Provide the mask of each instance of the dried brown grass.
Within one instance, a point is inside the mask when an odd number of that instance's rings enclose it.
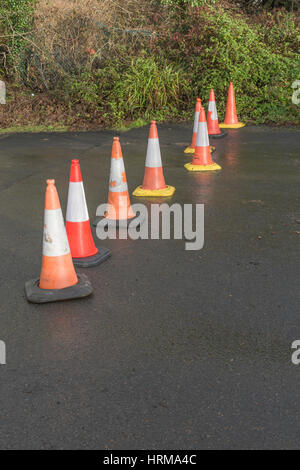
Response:
[[[69,18],[70,16],[79,15],[84,17],[101,21],[109,26],[128,27],[136,26],[142,21],[143,13],[148,12],[150,2],[138,0],[127,0],[125,3],[124,0],[67,0],[39,0],[36,9],[36,25],[42,24],[44,26],[45,18],[50,28],[55,26],[63,18]]]
[[[151,21],[151,6],[149,1],[145,0],[94,0],[39,0],[35,11],[34,28],[30,45],[34,53],[27,64],[28,74],[32,83],[30,85],[39,88],[51,89],[53,83],[70,75],[74,75],[89,71],[94,66],[101,67],[101,61],[108,56],[123,42],[134,44],[140,40],[139,31],[146,28],[152,30]],[[128,34],[123,32],[129,29],[138,33],[136,34]]]

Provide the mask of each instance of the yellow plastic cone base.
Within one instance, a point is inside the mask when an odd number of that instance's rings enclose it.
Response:
[[[184,151],[184,153],[189,154],[191,154],[195,152],[195,149],[190,147],[187,147]]]
[[[138,186],[134,191],[132,194],[137,197],[145,197],[149,196],[153,197],[158,196],[171,196],[173,195],[175,191],[175,187],[169,186],[163,189],[150,190],[148,189],[143,189],[142,186]]]
[[[189,154],[193,154],[195,153],[195,149],[190,147],[187,147],[184,152],[184,153]],[[214,146],[210,146],[210,150],[212,154],[216,149]]]
[[[192,163],[188,163],[183,166],[189,171],[194,171],[192,172],[199,171],[208,171],[221,170],[221,166],[217,165],[219,164],[214,163],[210,165],[193,165]]]
[[[229,128],[236,129],[244,127],[247,124],[243,123],[233,124],[227,124],[223,123],[218,125],[220,126],[218,127],[223,128]]]

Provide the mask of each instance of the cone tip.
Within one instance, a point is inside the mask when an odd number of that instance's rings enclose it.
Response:
[[[47,179],[47,181],[46,181],[48,186],[51,185],[55,185],[55,179]]]
[[[119,141],[119,137],[114,137],[113,140],[112,149],[111,158],[115,159],[119,159],[123,158],[122,153],[121,145]]]
[[[154,120],[152,120],[151,123],[149,130],[149,139],[158,139],[158,134],[157,130],[156,121]]]
[[[72,159],[72,165],[78,165],[79,163],[79,159]]]
[[[201,100],[198,96],[196,100],[196,101],[201,103]]]
[[[205,109],[202,105],[201,107],[199,117],[199,122],[206,122],[206,118]]]

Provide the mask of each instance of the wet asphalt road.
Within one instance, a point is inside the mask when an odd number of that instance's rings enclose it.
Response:
[[[90,215],[94,215],[97,204],[106,203],[112,132],[102,132],[0,136],[0,212],[1,216],[0,311],[0,337],[7,345],[7,365],[0,367],[0,449],[178,449],[300,448],[300,367],[291,363],[291,343],[300,336],[299,240],[300,224],[300,130],[247,127],[230,133],[226,139],[214,141],[217,148],[214,158],[223,168],[220,173],[191,174],[182,167],[190,159],[182,154],[191,134],[190,125],[160,125],[159,133],[167,183],[177,187],[172,202],[205,204],[205,247],[199,251],[186,251],[182,240],[109,240],[101,243],[111,248],[112,258],[98,268],[83,270],[94,285],[94,295],[88,299],[39,306],[27,303],[24,296],[24,281],[39,276],[45,180],[54,176],[65,214],[70,159],[80,157]],[[143,128],[122,134],[121,139],[129,186],[131,192],[142,180],[148,128]]]

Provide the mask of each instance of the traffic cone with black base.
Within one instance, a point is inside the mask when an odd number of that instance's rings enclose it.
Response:
[[[135,189],[132,196],[142,197],[152,196],[172,196],[175,191],[175,187],[166,185],[163,172],[160,148],[158,135],[156,121],[151,121],[149,133],[148,143],[143,184]]]
[[[201,107],[198,126],[196,147],[192,163],[188,163],[183,166],[189,171],[207,171],[220,170],[221,168],[218,164],[214,163],[212,159],[209,144],[209,140],[208,136],[206,119],[205,115],[205,111],[203,107]]]
[[[108,224],[117,227],[126,227],[134,219],[138,217],[134,212],[131,206],[130,201],[125,170],[121,146],[119,141],[119,137],[114,137],[113,141],[111,159],[111,163],[109,183],[108,203],[107,210],[104,216]],[[97,226],[98,222],[104,218],[102,217],[97,217],[94,222],[94,225]]]
[[[72,160],[69,185],[68,200],[66,218],[66,229],[74,265],[80,267],[90,267],[98,265],[110,257],[111,253],[105,246],[98,249],[95,245],[91,230],[83,183],[79,161],[78,159]]]
[[[226,136],[228,132],[222,131],[220,130],[218,121],[218,117],[215,99],[214,91],[215,90],[211,89],[210,94],[208,109],[207,120],[207,124],[208,134],[210,138],[222,138]]]
[[[93,290],[88,278],[84,274],[80,275],[76,274],[73,263],[67,236],[60,204],[54,180],[47,180],[45,203],[43,243],[43,257],[40,277],[36,279],[26,282],[25,289],[27,300],[34,303],[44,303],[85,297],[91,294]]]
[[[240,128],[245,126],[245,124],[238,121],[237,113],[236,110],[236,106],[234,90],[233,84],[234,83],[230,82],[228,93],[226,111],[224,122],[220,124],[220,128],[230,128],[235,129]]]

